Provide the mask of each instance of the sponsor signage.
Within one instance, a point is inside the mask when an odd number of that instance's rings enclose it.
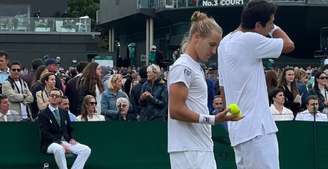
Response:
[[[111,56],[95,56],[95,58],[94,58],[96,63],[97,63],[101,66],[103,66],[113,68],[114,63],[113,61],[113,57]]]

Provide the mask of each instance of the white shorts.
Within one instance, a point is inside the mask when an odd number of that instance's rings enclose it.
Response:
[[[217,169],[217,168],[213,152],[195,151],[184,151],[182,152],[174,152],[170,153],[170,159],[171,169]]]
[[[258,136],[254,138],[249,141],[239,144],[234,147],[235,157],[237,168],[238,169],[279,169],[279,151],[277,138],[275,133],[270,134]]]

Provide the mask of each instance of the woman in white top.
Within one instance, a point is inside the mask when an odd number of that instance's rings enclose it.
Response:
[[[91,95],[86,95],[83,100],[81,110],[81,114],[77,117],[77,121],[105,121],[105,117],[102,115],[97,113],[96,109],[97,103],[95,97]]]
[[[273,102],[270,107],[271,113],[272,111],[273,119],[276,121],[286,121],[293,120],[294,118],[293,112],[289,109],[285,107],[284,106],[285,98],[284,94],[284,90],[280,88],[274,88],[270,93],[270,98],[272,101]]]

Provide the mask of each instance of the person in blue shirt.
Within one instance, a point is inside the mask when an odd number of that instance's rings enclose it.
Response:
[[[0,51],[0,86],[1,88],[3,81],[4,83],[5,79],[6,81],[9,75],[9,70],[8,65],[7,67],[9,61],[9,57],[8,53],[4,51]]]

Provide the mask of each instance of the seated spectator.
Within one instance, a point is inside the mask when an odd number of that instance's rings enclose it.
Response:
[[[32,120],[32,116],[29,104],[33,102],[33,97],[28,87],[28,85],[21,77],[21,64],[17,62],[13,62],[9,67],[10,74],[8,78],[2,85],[2,93],[8,97],[10,103],[9,104],[10,109],[20,113],[21,119],[24,120]]]
[[[9,110],[9,102],[8,97],[2,94],[0,94],[0,122],[18,121],[22,120],[21,119],[21,117],[18,112],[11,110]]]
[[[36,94],[37,104],[40,111],[46,109],[48,107],[49,103],[49,95],[50,91],[56,88],[55,86],[56,82],[56,78],[54,74],[49,72],[42,75],[41,80],[42,84],[45,86],[43,90],[38,91]],[[61,91],[60,90],[62,96],[63,95]]]
[[[324,122],[328,121],[327,118],[327,116],[319,111],[318,112],[319,104],[318,97],[314,95],[310,95],[307,99],[307,103],[306,105],[307,109],[305,111],[301,112],[298,113],[295,119],[295,120],[300,121],[326,121]]]
[[[284,90],[280,88],[275,88],[271,90],[270,95],[270,100],[272,100],[272,103],[270,107],[271,112],[275,121],[286,121],[293,120],[294,118],[293,112],[289,109],[285,107],[284,106],[285,98],[284,94]]]
[[[119,98],[118,98],[116,102],[116,106],[118,111],[119,116],[119,120],[123,120],[124,121],[128,120],[128,113],[130,104],[128,99],[123,97]]]
[[[38,118],[39,125],[41,133],[41,148],[44,153],[54,154],[55,160],[57,165],[59,169],[67,169],[65,153],[70,152],[77,155],[72,167],[74,169],[78,168],[82,169],[90,155],[91,151],[89,147],[78,142],[73,138],[71,122],[68,113],[58,107],[62,96],[62,92],[55,88],[54,88],[49,91],[49,105],[43,110],[39,113]]]
[[[139,99],[140,107],[141,105],[140,119],[141,121],[154,120],[163,120],[163,121],[167,119],[167,111],[168,97],[167,90],[165,82],[161,78],[160,80],[161,71],[159,67],[159,66],[152,64],[147,67],[147,81],[143,84],[141,92],[142,93]]]
[[[225,108],[224,101],[222,97],[218,95],[216,95],[213,100],[212,105],[214,109],[211,113],[213,115],[217,114],[219,112],[223,111]]]
[[[60,108],[68,112],[70,120],[73,122],[76,121],[76,117],[72,112],[71,114],[69,107],[70,109],[70,104],[69,100],[66,96],[62,96],[61,101],[59,105],[59,109]]]
[[[102,115],[96,112],[96,108],[97,104],[95,97],[91,95],[86,95],[84,98],[82,103],[81,112],[79,116],[77,116],[77,121],[105,121],[105,117]]]
[[[310,90],[309,94],[312,95],[316,95],[318,99],[319,103],[319,108],[318,110],[323,113],[327,114],[328,112],[328,87],[327,89],[328,81],[328,76],[326,73],[319,71],[317,71],[314,76],[315,77],[314,84],[313,88]]]
[[[102,96],[101,102],[102,106],[101,104],[102,111],[100,112],[105,116],[107,120],[114,120],[118,119],[119,116],[117,107],[116,106],[117,99],[122,97],[127,98],[128,98],[127,94],[121,90],[122,88],[122,75],[120,74],[113,74],[110,80],[109,81],[109,89],[104,92]]]

